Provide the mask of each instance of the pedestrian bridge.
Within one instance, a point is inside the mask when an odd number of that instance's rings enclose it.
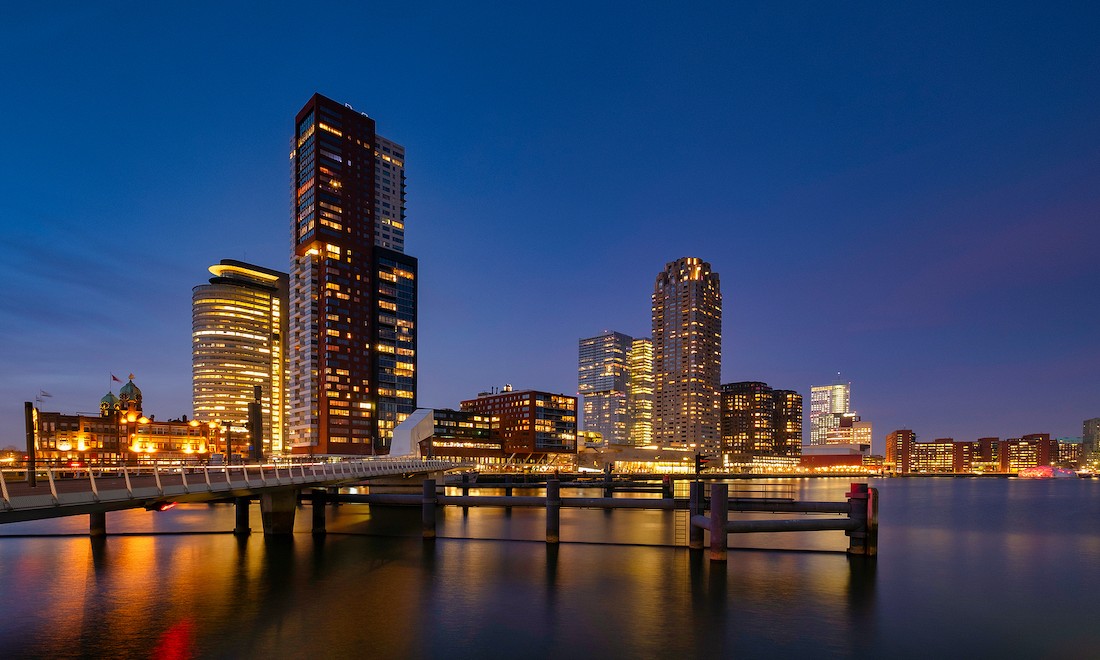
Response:
[[[234,499],[238,507],[238,532],[241,532],[242,505],[247,530],[247,506],[253,497],[260,497],[266,533],[285,533],[287,514],[292,531],[294,507],[303,488],[329,488],[388,477],[407,477],[441,472],[461,466],[452,462],[401,457],[381,457],[340,462],[211,466],[153,466],[84,469],[50,468],[36,470],[36,486],[28,481],[25,470],[0,470],[0,524],[84,514],[91,515],[90,531],[93,536],[105,534],[105,512],[136,508],[161,509],[173,503]]]

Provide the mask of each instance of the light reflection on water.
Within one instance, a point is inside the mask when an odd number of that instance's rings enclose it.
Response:
[[[726,565],[675,547],[674,512],[562,510],[562,546],[544,545],[545,518],[538,509],[447,509],[439,523],[440,540],[419,540],[419,510],[344,505],[330,509],[327,538],[309,535],[309,507],[300,510],[293,538],[269,541],[261,536],[258,507],[252,507],[254,535],[241,541],[228,534],[85,537],[0,538],[0,657],[419,657],[486,658],[738,656],[910,656],[1095,654],[1100,644],[1088,606],[1100,578],[1100,481],[1035,482],[963,479],[896,479],[875,481],[882,492],[880,558],[871,562],[833,552],[731,551]],[[231,506],[192,505],[161,513],[134,511],[107,514],[110,532],[230,531],[234,523]],[[842,533],[731,537],[731,545],[839,550],[847,546]],[[86,533],[86,517],[3,526],[0,534]],[[796,497],[811,500],[842,500],[848,480],[795,480]]]

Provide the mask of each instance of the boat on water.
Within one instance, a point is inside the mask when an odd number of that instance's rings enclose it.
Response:
[[[1074,471],[1047,465],[1048,466],[1039,466],[1027,468],[1020,471],[1017,476],[1026,479],[1048,479],[1075,478],[1079,477]]]

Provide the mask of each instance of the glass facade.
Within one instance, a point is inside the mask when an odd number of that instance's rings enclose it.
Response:
[[[201,422],[219,422],[230,432],[246,438],[248,431],[248,405],[255,400],[254,388],[259,386],[263,426],[263,454],[267,456],[284,453],[287,410],[287,354],[284,341],[287,335],[288,274],[233,260],[223,260],[209,269],[214,276],[207,284],[194,287],[192,301],[193,417]]]
[[[394,428],[416,408],[416,338],[417,260],[404,254],[405,202],[404,148],[376,134],[374,120],[348,106],[316,94],[296,116],[294,147],[292,151],[293,253],[290,280],[290,407],[289,444],[295,453],[350,455],[387,453]]]
[[[585,430],[599,432],[607,443],[619,445],[630,443],[630,428],[628,391],[630,380],[628,361],[633,339],[621,333],[606,331],[598,336],[579,340],[578,389],[583,399]]]

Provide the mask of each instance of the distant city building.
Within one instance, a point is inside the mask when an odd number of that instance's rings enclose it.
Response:
[[[848,415],[852,415],[850,408],[850,383],[836,383],[825,386],[815,386],[811,387],[810,432],[809,445],[844,444],[852,438],[843,432],[830,434],[840,427]],[[850,429],[852,419],[848,417],[848,426]]]
[[[584,428],[601,434],[606,441],[612,444],[630,444],[630,427],[629,404],[630,375],[628,361],[634,338],[618,332],[606,331],[599,335],[579,340],[578,389],[583,401]]]
[[[233,260],[224,260],[208,269],[214,276],[205,284],[194,287],[192,297],[192,373],[194,418],[203,423],[217,421],[239,437],[245,437],[248,432],[248,406],[254,399],[254,387],[260,386],[264,455],[283,454],[286,429],[287,401],[287,354],[285,340],[287,336],[288,304],[287,273]]]
[[[720,423],[723,463],[744,462],[753,455],[769,455],[775,453],[775,400],[773,391],[766,383],[753,381],[722,384],[721,389],[721,414]]]
[[[697,446],[705,450],[717,451],[722,443],[719,429],[720,407],[719,389],[721,362],[721,323],[722,301],[718,274],[713,272],[709,264],[697,258],[682,258],[669,264],[657,277],[652,298],[652,317],[655,391],[654,408],[654,440],[659,445]]]
[[[830,444],[828,445],[810,445],[803,447],[800,459],[800,465],[803,469],[815,472],[839,472],[868,471],[872,469],[879,469],[881,465],[871,465],[870,445],[848,444]]]
[[[577,401],[575,397],[532,390],[515,391],[507,385],[498,393],[481,392],[477,398],[461,402],[461,410],[491,417],[493,436],[502,442],[503,451],[514,462],[541,464],[574,461],[577,450]]]
[[[902,429],[891,432],[886,437],[886,445],[884,455],[884,466],[886,470],[901,473],[909,473],[912,453],[911,448],[916,441],[916,435],[912,430]]]
[[[1080,467],[1084,467],[1086,463],[1082,439],[1078,437],[1065,437],[1056,439],[1057,453],[1056,466],[1069,469],[1075,469]]]
[[[430,411],[433,431],[430,437],[420,442],[420,452],[423,457],[460,462],[471,462],[482,468],[498,468],[506,463],[502,440],[493,437],[491,419],[489,415],[465,411],[446,409],[435,409]],[[395,430],[395,441],[400,432]]]
[[[802,396],[792,390],[774,390],[764,382],[748,381],[723,384],[721,392],[721,409],[722,463],[725,468],[735,471],[787,468],[795,467],[802,452]],[[788,457],[790,461],[764,461],[764,458]]]
[[[1057,464],[1062,467],[1074,468],[1078,466],[1081,445],[1072,438],[1067,443],[1052,439],[1049,434],[1030,434],[1019,438],[1003,440],[993,437],[980,438],[976,441],[957,441],[951,438],[943,438],[928,442],[917,442],[915,434],[909,430],[898,430],[887,435],[885,465],[886,470],[902,474],[939,473],[998,473],[1015,474],[1024,469]]]
[[[1082,443],[1082,460],[1090,464],[1095,464],[1100,462],[1100,417],[1084,420],[1083,424]]]
[[[773,390],[773,395],[775,399],[775,450],[778,455],[796,457],[802,454],[804,408],[802,395],[792,390]],[[870,444],[870,438],[866,441]]]
[[[225,435],[222,428],[183,418],[177,420],[161,421],[144,415],[142,393],[131,379],[121,387],[117,396],[111,391],[99,401],[100,414],[67,414],[34,410],[34,440],[36,457],[40,464],[59,466],[114,465],[177,462],[205,462],[211,453],[225,451]],[[234,454],[243,454],[244,446],[234,446]]]
[[[630,443],[636,446],[648,446],[654,443],[654,396],[653,343],[650,338],[634,338],[627,361],[629,370],[628,397],[628,415],[630,427],[629,433]]]
[[[1023,469],[1040,466],[1051,466],[1057,459],[1058,455],[1057,442],[1051,438],[1049,434],[1028,434],[1016,439],[1008,439],[1000,443],[1000,473],[1016,473]]]
[[[344,104],[315,94],[297,115],[291,156],[293,176],[292,263],[290,277],[289,443],[293,454],[356,455],[387,453],[394,427],[415,410],[417,382],[417,260],[404,254],[405,217],[404,148],[376,134],[374,120]]]

